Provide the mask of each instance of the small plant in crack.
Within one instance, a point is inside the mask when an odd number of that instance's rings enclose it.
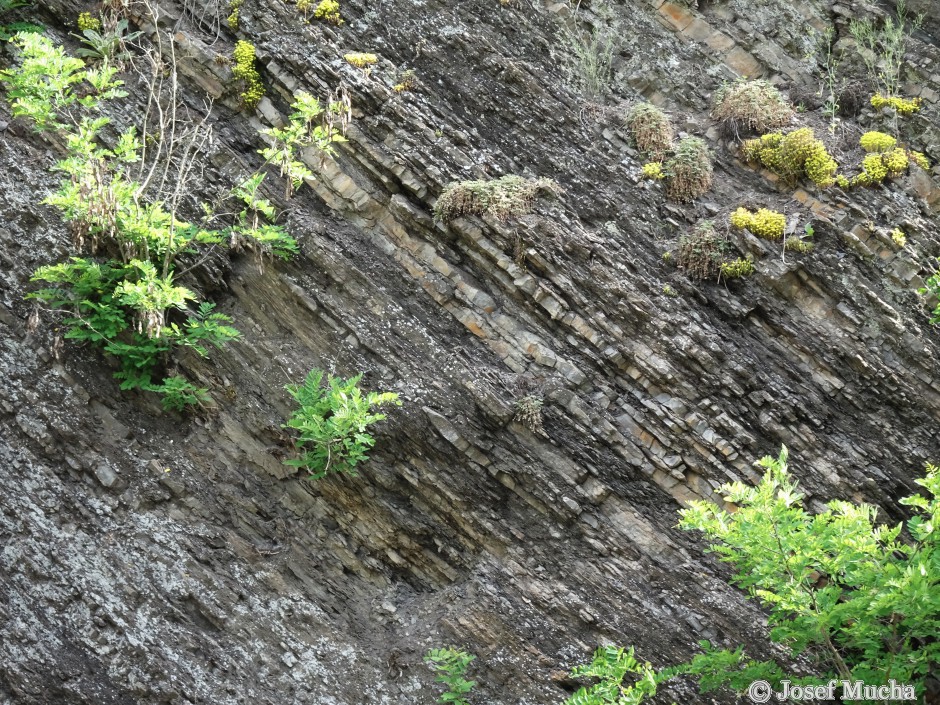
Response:
[[[328,375],[326,387],[322,384],[325,372],[313,368],[302,384],[287,384],[286,389],[299,405],[284,426],[300,432],[297,444],[301,450],[298,458],[283,461],[286,465],[308,469],[311,479],[321,479],[331,473],[341,473],[356,475],[355,467],[367,459],[367,451],[375,445],[374,437],[366,431],[368,427],[386,418],[383,413],[374,413],[374,409],[388,405],[401,406],[397,393],[375,392],[363,393],[359,386],[363,374],[346,379]]]
[[[464,676],[469,666],[476,657],[464,651],[451,647],[446,647],[439,649],[432,649],[425,655],[425,661],[437,672],[436,681],[445,685],[447,689],[439,698],[438,702],[447,705],[469,705],[464,696],[476,686],[476,682],[467,680]]]
[[[539,434],[544,433],[542,409],[545,401],[539,396],[530,394],[516,400],[514,419],[535,433]]]

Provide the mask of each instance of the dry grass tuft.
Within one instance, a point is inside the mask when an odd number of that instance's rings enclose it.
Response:
[[[489,214],[501,220],[530,213],[540,193],[558,194],[561,189],[553,180],[545,178],[529,179],[514,175],[508,175],[494,180],[486,180],[455,182],[449,185],[440,196],[434,208],[435,218],[443,222],[447,222],[463,215],[478,215]]]
[[[632,107],[627,114],[625,122],[628,129],[633,137],[638,149],[652,162],[661,162],[673,143],[673,130],[668,118],[662,110],[649,103],[641,103]]]
[[[781,128],[791,123],[795,113],[793,109],[774,86],[764,80],[739,80],[722,86],[717,93],[714,107],[711,112],[712,118],[716,119],[725,134],[738,137],[740,133],[750,131],[762,133]]]
[[[666,196],[676,202],[690,202],[710,189],[713,171],[710,152],[704,140],[694,137],[686,137],[679,142],[672,157],[664,163],[663,168],[666,175]]]

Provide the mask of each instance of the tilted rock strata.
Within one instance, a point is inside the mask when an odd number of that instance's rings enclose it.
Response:
[[[5,136],[2,200],[2,434],[0,464],[8,490],[0,514],[2,621],[0,696],[17,703],[246,702],[364,703],[430,703],[431,674],[419,661],[427,648],[455,642],[480,655],[473,674],[486,701],[552,703],[565,697],[557,673],[583,661],[601,640],[633,645],[656,665],[688,658],[700,638],[761,649],[761,614],[723,581],[728,572],[703,555],[695,537],[675,530],[677,502],[711,495],[723,481],[757,477],[750,462],[786,443],[812,505],[837,497],[876,502],[892,520],[926,460],[940,457],[934,428],[940,405],[936,336],[914,291],[937,247],[933,181],[916,175],[879,191],[790,191],[734,159],[733,146],[708,133],[717,158],[714,190],[689,209],[665,204],[660,191],[639,181],[640,163],[617,116],[599,115],[568,88],[558,22],[573,20],[556,5],[386,2],[381,5],[343,1],[344,26],[305,25],[289,3],[244,5],[240,33],[256,44],[268,95],[255,115],[238,115],[226,68],[214,56],[230,53],[233,35],[193,21],[193,7],[169,6],[192,101],[206,91],[218,99],[217,140],[205,173],[206,192],[223,190],[257,166],[258,128],[283,118],[293,90],[323,95],[342,81],[350,91],[356,116],[345,144],[286,208],[304,255],[293,263],[259,266],[248,257],[216,260],[199,284],[236,322],[244,337],[207,361],[184,358],[185,372],[212,389],[217,413],[185,422],[162,415],[149,399],[120,392],[99,352],[68,346],[56,360],[47,328],[28,333],[23,295],[34,267],[64,256],[67,236],[56,214],[35,202],[54,185],[50,150],[15,120]],[[679,129],[707,134],[708,95],[750,56],[763,74],[801,82],[797,31],[767,45],[760,33],[797,11],[815,26],[828,20],[820,3],[767,3],[745,28],[733,2],[696,12],[638,3],[621,10],[634,44],[614,65],[615,99],[642,94],[677,113]],[[406,404],[379,428],[377,448],[361,476],[309,483],[279,462],[292,448],[280,426],[291,409],[283,388],[315,365],[347,374],[364,369],[368,388],[397,390]],[[785,198],[792,219],[815,219],[817,247],[798,257],[755,239],[741,243],[759,257],[754,278],[731,286],[692,286],[661,260],[661,252],[699,217],[725,217],[747,190],[750,200]],[[514,222],[461,218],[445,226],[432,220],[430,207],[447,182],[511,173],[553,177],[566,192]],[[936,80],[923,74],[924,113],[912,123],[936,162]],[[532,391],[544,396],[545,434],[536,435],[513,419],[515,399]],[[901,251],[865,223],[904,224],[912,243]],[[374,51],[381,60],[369,75],[347,64],[342,54]],[[396,94],[387,76],[414,67],[421,86]],[[63,24],[85,8],[55,1],[50,9]],[[915,62],[934,60],[937,47],[915,42]]]

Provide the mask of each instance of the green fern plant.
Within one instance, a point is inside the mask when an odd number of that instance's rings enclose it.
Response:
[[[290,198],[292,194],[305,180],[313,175],[299,157],[302,150],[312,147],[322,156],[333,153],[332,144],[347,141],[342,134],[346,107],[343,103],[332,101],[325,108],[319,100],[308,93],[301,91],[296,94],[287,125],[281,128],[266,128],[260,133],[271,138],[271,144],[259,151],[267,163],[279,168],[281,176],[286,176],[285,198]],[[339,126],[334,125],[334,119],[339,116]]]
[[[801,686],[860,681],[872,686],[886,685],[889,680],[911,686],[920,700],[940,661],[940,553],[940,467],[928,465],[926,478],[916,480],[931,496],[914,495],[899,501],[914,510],[914,516],[903,525],[876,525],[876,508],[837,500],[829,502],[826,511],[812,516],[802,507],[802,496],[787,469],[788,453],[784,446],[777,458],[765,457],[757,464],[767,471],[757,487],[738,482],[723,486],[720,491],[737,508],[732,514],[709,502],[696,501],[681,512],[681,529],[703,531],[712,551],[735,569],[732,581],[768,608],[769,640],[788,647],[794,657],[809,656],[815,665],[813,676],[792,677],[776,662],[750,660],[742,648],[720,649],[701,641],[703,652],[687,663],[660,671],[625,658],[621,650],[599,652],[590,666],[576,668],[573,675],[599,677],[601,682],[578,692],[566,705],[636,705],[655,692],[655,686],[681,674],[694,677],[703,693],[725,686],[742,693],[756,680],[766,681],[778,692],[784,679]],[[640,675],[636,684],[623,684],[623,680],[628,674]]]
[[[32,280],[54,285],[30,293],[26,297],[64,314],[65,339],[94,343],[119,360],[120,368],[114,374],[124,390],[137,389],[164,394],[173,392],[175,386],[155,381],[174,348],[187,347],[205,358],[208,345],[218,348],[239,336],[238,331],[228,325],[230,318],[214,311],[214,304],[205,301],[181,323],[164,321],[158,329],[147,329],[134,306],[142,306],[151,313],[163,312],[146,299],[147,277],[154,273],[145,266],[126,266],[114,260],[100,262],[74,256],[69,262],[43,266],[34,273]],[[187,289],[173,293],[173,306],[181,310],[193,296]],[[179,403],[164,397],[164,406],[177,409]],[[190,391],[197,396],[205,396],[205,390]]]
[[[115,78],[116,68],[105,65],[97,69],[87,69],[82,60],[68,55],[63,48],[54,46],[48,38],[36,33],[20,32],[10,40],[19,53],[20,63],[17,67],[0,71],[0,80],[7,85],[14,116],[29,118],[37,132],[53,129],[63,130],[72,126],[63,121],[70,110],[78,106],[88,109],[95,109],[102,101],[128,95],[121,87],[123,82]],[[85,81],[93,90],[80,94],[74,89]]]
[[[243,201],[245,207],[237,214],[237,224],[230,229],[231,242],[236,249],[246,245],[258,253],[259,259],[265,255],[272,255],[285,260],[289,259],[300,251],[295,239],[289,235],[283,227],[272,223],[277,215],[274,207],[269,200],[261,196],[260,187],[266,175],[259,173],[255,173],[233,189],[232,195]]]
[[[0,0],[0,13],[14,9],[28,6],[31,4],[29,0]]]
[[[655,695],[658,685],[667,679],[668,674],[657,673],[649,663],[641,663],[635,657],[633,648],[626,650],[613,646],[597,648],[591,663],[574,668],[571,675],[576,678],[596,678],[600,682],[580,688],[573,696],[566,700],[565,705],[637,705],[647,696]],[[639,676],[635,683],[625,685],[624,680],[628,675]]]
[[[160,200],[145,202],[145,186],[132,178],[129,166],[140,161],[141,146],[133,126],[121,133],[109,148],[100,135],[110,121],[98,113],[103,100],[126,95],[107,60],[97,68],[87,68],[81,59],[69,56],[43,36],[19,33],[13,42],[19,53],[19,66],[0,72],[0,80],[8,86],[14,114],[31,120],[36,131],[57,130],[65,139],[67,154],[55,167],[64,176],[58,189],[43,201],[59,209],[64,220],[72,225],[75,254],[66,262],[39,267],[31,279],[48,285],[28,295],[38,305],[64,316],[65,338],[97,345],[120,362],[116,375],[123,389],[140,389],[161,394],[165,408],[177,409],[203,401],[207,393],[176,376],[160,379],[174,350],[186,347],[205,357],[208,345],[219,347],[239,336],[226,315],[214,312],[214,304],[205,302],[196,306],[196,294],[177,282],[176,261],[179,255],[198,252],[198,246],[221,242],[221,233],[183,221]]]
[[[284,461],[286,465],[308,469],[311,479],[320,479],[331,473],[356,474],[355,467],[367,459],[367,451],[374,446],[375,440],[367,431],[368,427],[386,418],[384,414],[373,413],[372,409],[391,404],[401,406],[397,394],[389,392],[363,394],[358,385],[362,378],[361,374],[346,380],[328,375],[326,387],[321,385],[325,372],[313,368],[302,384],[292,384],[285,387],[300,406],[283,426],[300,432],[296,443],[300,448],[300,457]]]
[[[183,411],[186,407],[202,404],[210,400],[206,389],[196,387],[181,376],[171,376],[164,379],[162,384],[154,386],[150,389],[162,395],[162,404],[165,410]]]
[[[46,29],[41,25],[29,22],[14,22],[7,24],[0,24],[0,41],[8,41],[19,32],[32,33],[41,33]],[[0,15],[10,10],[31,6],[30,0],[0,0]]]
[[[425,661],[437,672],[436,681],[447,686],[447,690],[440,696],[438,702],[448,705],[469,705],[464,696],[476,686],[476,681],[468,681],[464,676],[469,666],[476,657],[466,652],[450,647],[438,649],[432,649],[425,655]]]

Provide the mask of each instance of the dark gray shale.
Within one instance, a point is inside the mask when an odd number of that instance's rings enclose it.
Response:
[[[54,210],[37,203],[55,184],[56,145],[37,137],[2,104],[0,143],[0,430],[0,701],[15,703],[208,703],[427,704],[438,691],[420,657],[432,646],[460,644],[479,656],[470,673],[480,684],[475,702],[545,705],[561,702],[573,685],[563,674],[604,641],[632,645],[657,666],[689,658],[703,637],[765,656],[761,613],[725,582],[729,571],[703,553],[701,541],[674,528],[681,501],[710,497],[724,481],[757,478],[752,461],[786,443],[811,507],[836,497],[875,502],[892,521],[927,459],[940,460],[938,335],[916,290],[939,252],[936,183],[923,173],[866,191],[792,191],[740,163],[706,116],[712,91],[742,68],[776,78],[795,95],[813,95],[818,83],[804,59],[809,26],[835,19],[842,32],[857,3],[721,0],[690,14],[659,1],[615,4],[624,44],[616,57],[607,110],[589,104],[569,87],[560,24],[574,22],[562,4],[535,1],[341,0],[344,26],[304,25],[295,7],[280,0],[244,0],[239,36],[255,43],[268,96],[254,114],[239,112],[227,65],[236,35],[192,20],[194,8],[162,3],[166,26],[175,28],[188,103],[214,97],[215,142],[206,156],[201,198],[212,198],[259,165],[257,129],[285,116],[293,90],[349,89],[355,114],[348,140],[284,209],[304,254],[291,263],[258,265],[249,255],[216,255],[191,284],[234,318],[243,338],[205,361],[183,357],[181,370],[211,390],[215,409],[194,419],[166,415],[146,396],[120,392],[99,352],[69,344],[54,356],[52,321],[27,332],[29,275],[38,265],[66,257],[69,235]],[[279,462],[292,450],[280,426],[292,408],[284,388],[314,365],[347,375],[364,370],[364,387],[397,391],[405,404],[377,429],[377,447],[359,477],[309,482]],[[722,218],[742,203],[777,207],[799,228],[812,219],[817,249],[781,260],[779,247],[748,238],[738,244],[758,257],[755,277],[728,285],[692,284],[661,259],[697,218]],[[664,105],[683,132],[706,136],[716,155],[715,187],[693,206],[667,205],[658,186],[645,182],[615,106],[643,95]],[[449,181],[509,174],[553,177],[565,193],[513,222],[465,218],[444,226],[431,219],[433,201]],[[937,115],[940,55],[928,27],[912,41],[910,89],[925,97],[925,111],[906,126],[910,142],[940,161]],[[529,392],[545,396],[543,436],[513,421],[514,401]],[[85,4],[44,2],[42,15],[61,41]],[[374,51],[382,60],[369,74],[344,64],[347,51]],[[403,69],[415,68],[419,89],[398,95],[390,88]],[[678,684],[666,702],[704,702],[687,684]],[[139,103],[113,106],[116,123],[133,123]],[[899,251],[885,233],[903,226],[910,244]],[[857,123],[847,121],[843,146],[857,143]]]

